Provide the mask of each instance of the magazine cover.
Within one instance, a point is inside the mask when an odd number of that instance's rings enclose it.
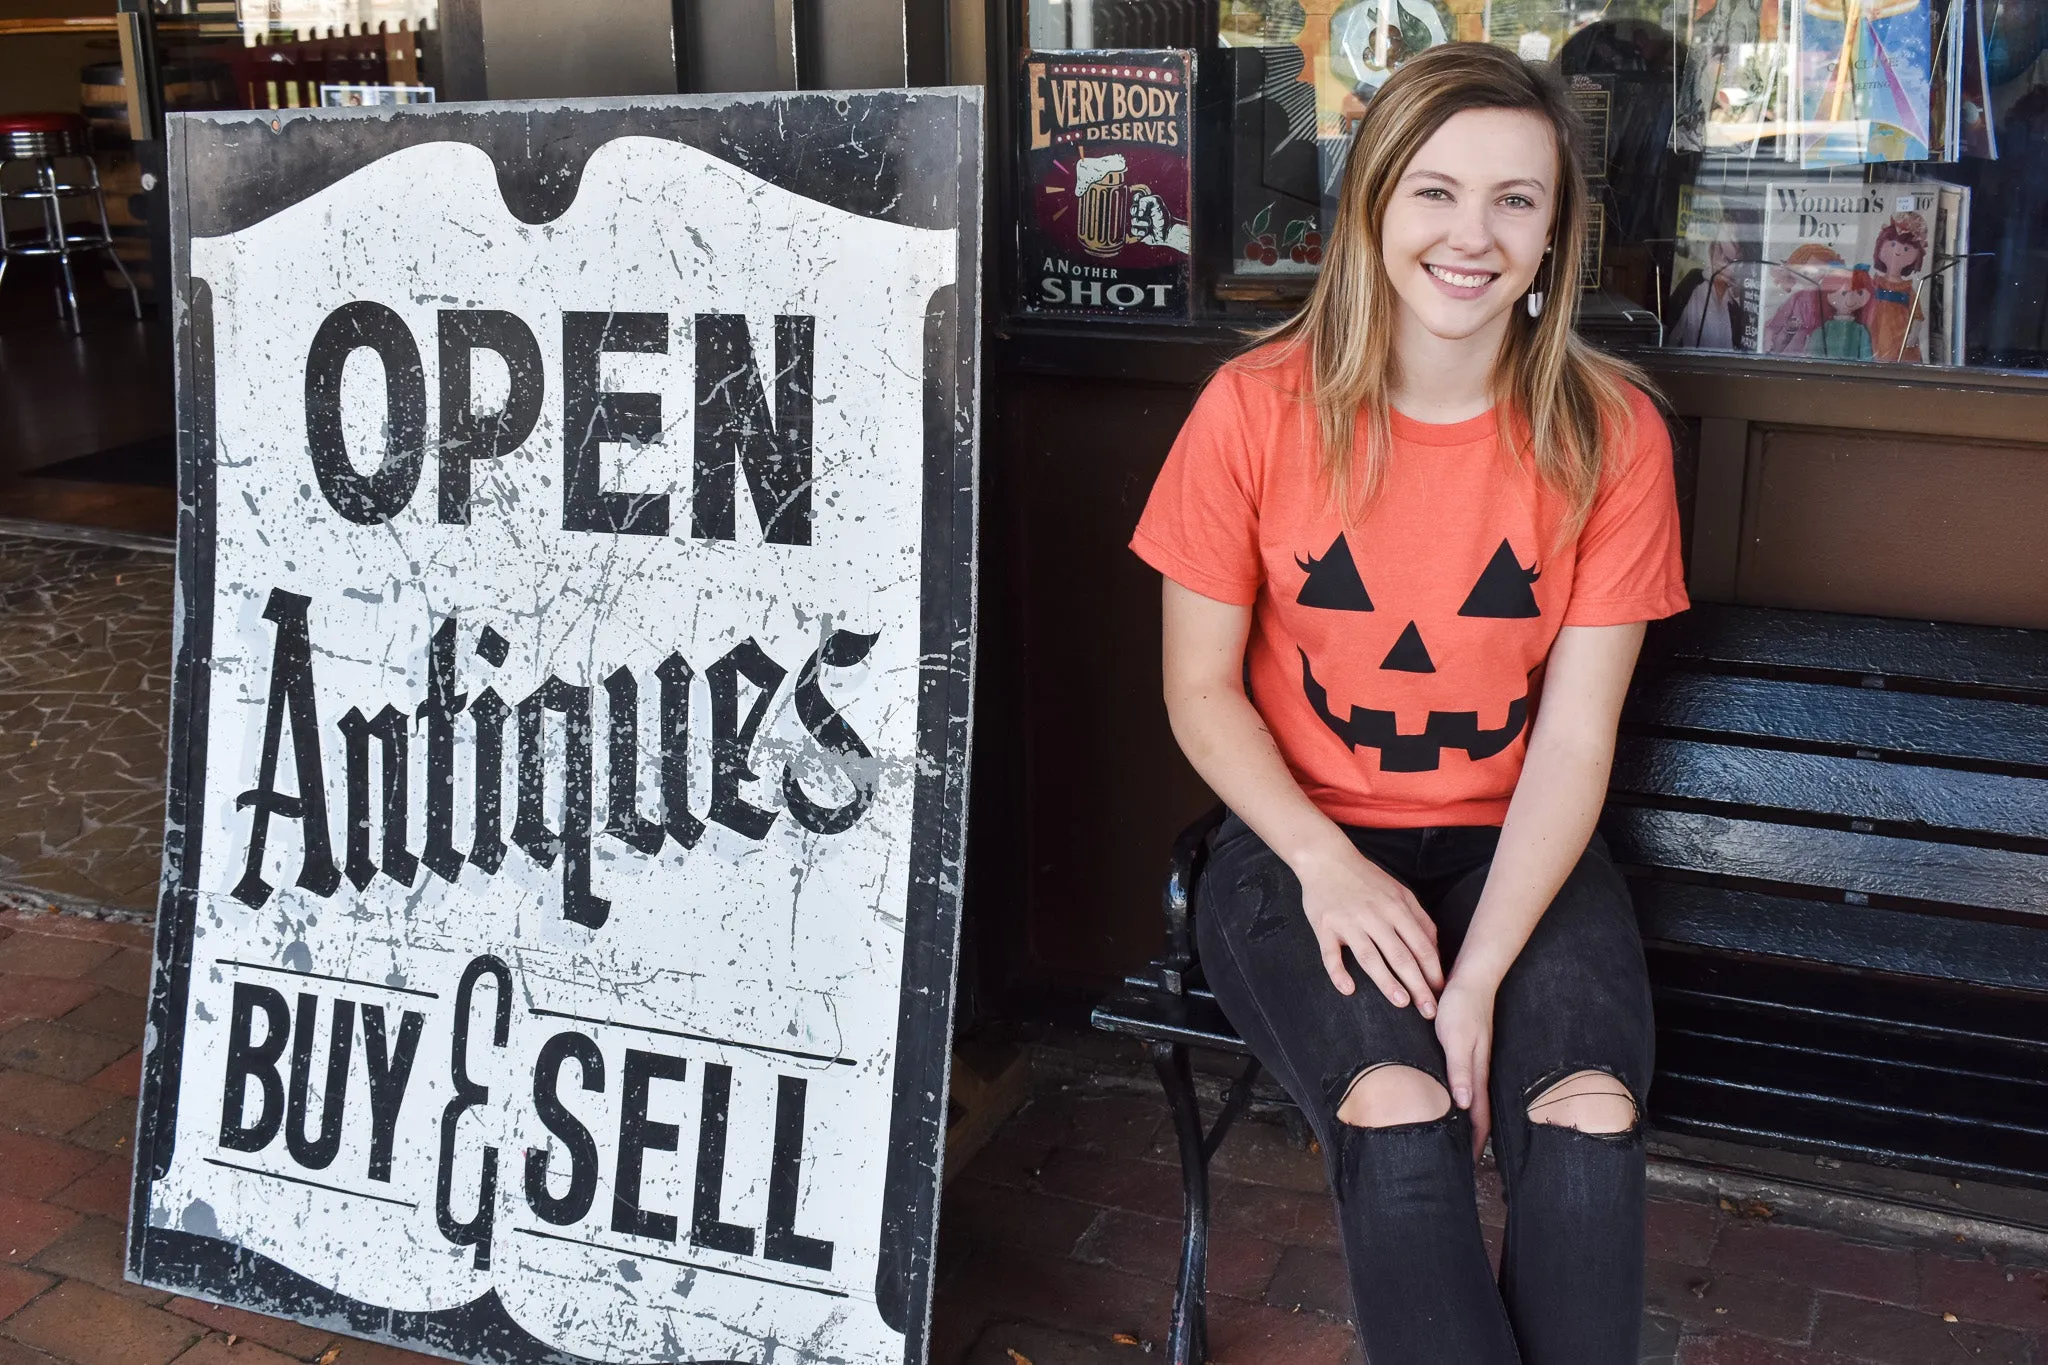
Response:
[[[1019,304],[1023,312],[1180,318],[1188,314],[1190,293],[1191,129],[1190,104],[1194,54],[1184,50],[1101,50],[1026,55],[1021,86],[1022,147],[1019,225]]]
[[[1803,0],[1794,6],[1798,98],[1803,129],[1799,157],[1801,167],[1816,168],[1864,162],[1902,162],[1927,160],[1932,86],[1932,33],[1930,0]]]
[[[1757,156],[1763,139],[1778,135],[1790,115],[1791,79],[1786,0],[1700,0],[1691,13],[1683,67],[1677,86],[1672,139],[1672,150],[1718,156]]]
[[[1764,197],[1763,187],[1712,189],[1689,185],[1680,189],[1671,292],[1665,306],[1665,346],[1754,353],[1758,348]]]
[[[1969,186],[1948,186],[1952,201],[1941,260],[1942,276],[1948,283],[1947,309],[1950,319],[1949,326],[1948,363],[1958,366],[1968,364],[1968,268],[1971,251],[1970,219],[1973,193]]]
[[[1964,9],[1963,63],[1958,119],[1959,155],[1986,159],[1996,159],[1998,154],[1994,115],[1989,95],[1985,26],[1982,0],[1953,0]]]
[[[1937,265],[1934,231],[1939,209],[1939,184],[1931,182],[1874,185],[1884,203],[1874,221],[1866,222],[1867,255],[1874,291],[1861,319],[1871,335],[1876,359],[1897,363],[1937,363],[1941,358],[1930,348],[1928,283]]]
[[[1933,56],[1929,138],[1930,156],[1939,161],[1954,162],[1959,156],[1960,102],[1963,73],[1965,0],[1949,0],[1935,24],[1935,51]]]
[[[1938,186],[1920,183],[1869,185],[1817,182],[1773,182],[1766,187],[1760,350],[1838,359],[1925,363],[1929,357],[1927,275],[1932,262]]]
[[[1931,363],[1952,364],[1954,330],[1953,297],[1955,279],[1953,241],[1958,187],[1941,183],[1937,188],[1937,205],[1925,293],[1929,323],[1928,352]]]

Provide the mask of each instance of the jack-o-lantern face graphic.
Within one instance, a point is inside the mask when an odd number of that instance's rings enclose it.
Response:
[[[1526,680],[1520,696],[1508,700],[1505,721],[1497,727],[1481,728],[1479,709],[1430,709],[1421,733],[1400,733],[1395,710],[1352,705],[1344,717],[1333,711],[1326,687],[1317,680],[1308,651],[1301,649],[1303,688],[1309,704],[1325,726],[1352,750],[1371,749],[1379,754],[1381,771],[1407,773],[1437,771],[1444,749],[1460,750],[1474,761],[1492,757],[1508,749],[1527,724],[1529,699]],[[1456,617],[1527,621],[1541,615],[1532,587],[1539,577],[1538,568],[1523,568],[1511,544],[1505,538],[1474,579]],[[1301,606],[1339,612],[1378,612],[1344,535],[1340,533],[1321,557],[1295,557],[1307,576],[1295,600]],[[1437,674],[1438,666],[1420,622],[1410,618],[1379,666],[1382,673]]]

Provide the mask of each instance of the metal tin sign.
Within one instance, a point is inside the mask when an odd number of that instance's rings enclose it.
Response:
[[[1023,61],[1020,100],[1019,307],[1025,312],[1118,315],[1157,319],[1187,316],[1191,273],[1192,131],[1191,107],[1194,54],[1179,49],[1028,54]]]
[[[182,470],[179,625],[167,850],[128,1268],[143,1283],[473,1361],[922,1361],[927,1324],[962,856],[971,640],[980,108],[972,90],[186,116],[171,125]]]

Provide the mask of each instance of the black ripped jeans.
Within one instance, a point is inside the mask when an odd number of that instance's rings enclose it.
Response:
[[[1336,1202],[1361,1341],[1370,1365],[1637,1365],[1644,1296],[1645,1157],[1640,1122],[1627,1134],[1590,1134],[1530,1120],[1526,1106],[1541,1092],[1572,1073],[1595,1069],[1620,1079],[1642,1113],[1652,1069],[1653,1033],[1650,994],[1639,933],[1625,885],[1596,835],[1497,991],[1490,1088],[1493,1136],[1508,1212],[1499,1284],[1490,1271],[1476,1209],[1469,1115],[1454,1106],[1441,1120],[1385,1127],[1347,1126],[1335,1116],[1355,1077],[1378,1064],[1406,1064],[1449,1086],[1433,1024],[1411,1006],[1397,1009],[1355,965],[1356,993],[1344,997],[1328,981],[1293,871],[1233,814],[1217,832],[1199,890],[1197,925],[1202,963],[1218,1000],[1257,1056],[1302,1107],[1322,1146]],[[1450,973],[1477,903],[1501,831],[1488,825],[1347,831],[1362,852],[1412,889],[1437,924],[1441,962]]]

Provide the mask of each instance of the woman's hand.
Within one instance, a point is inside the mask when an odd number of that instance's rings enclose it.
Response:
[[[1303,887],[1303,910],[1315,935],[1330,979],[1341,994],[1352,995],[1356,985],[1342,958],[1347,947],[1361,968],[1396,1007],[1406,1007],[1412,998],[1425,1019],[1436,1017],[1436,993],[1445,983],[1436,948],[1436,926],[1407,887],[1366,858],[1332,826],[1337,836],[1327,848],[1305,857],[1295,871]]]
[[[1445,1055],[1453,1102],[1470,1112],[1473,1130],[1473,1155],[1476,1162],[1490,1132],[1489,1080],[1496,986],[1467,976],[1454,975],[1442,993],[1435,1018],[1437,1036]]]

